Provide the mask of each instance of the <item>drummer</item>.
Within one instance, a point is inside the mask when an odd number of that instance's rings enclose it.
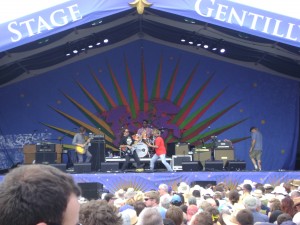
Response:
[[[120,140],[120,149],[125,157],[125,161],[122,166],[121,171],[124,172],[128,168],[128,164],[130,160],[130,158],[134,158],[134,159],[137,164],[137,171],[142,171],[142,169],[144,165],[142,164],[141,163],[139,158],[136,152],[134,145],[135,141],[130,134],[129,130],[127,128],[123,130],[121,139]]]
[[[145,143],[148,143],[153,131],[149,126],[148,120],[144,119],[142,125],[142,127],[138,129],[137,134],[142,138]]]

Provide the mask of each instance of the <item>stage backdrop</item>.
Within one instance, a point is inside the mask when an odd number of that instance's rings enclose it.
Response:
[[[44,142],[71,144],[71,138],[80,126],[86,127],[89,133],[104,134],[108,148],[116,149],[122,128],[127,127],[132,131],[136,131],[144,119],[148,119],[152,127],[163,129],[163,136],[167,143],[187,142],[201,148],[203,141],[206,146],[211,146],[211,136],[216,135],[218,140],[232,140],[235,151],[235,159],[247,161],[247,169],[253,169],[248,156],[250,141],[249,127],[257,126],[263,135],[263,170],[294,169],[297,148],[299,120],[299,82],[241,67],[179,50],[140,40],[44,74],[4,87],[0,89],[0,123],[1,133],[0,146],[1,168],[5,168],[23,160],[22,148],[24,144]]]

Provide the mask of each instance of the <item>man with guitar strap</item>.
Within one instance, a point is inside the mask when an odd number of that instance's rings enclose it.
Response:
[[[78,161],[78,163],[82,163],[84,162],[83,158],[84,160],[83,156],[86,155],[86,159],[85,162],[90,162],[92,156],[90,152],[88,150],[89,144],[91,139],[90,137],[87,141],[85,138],[86,129],[84,127],[80,127],[79,129],[79,133],[76,133],[73,139],[72,144],[75,145],[75,149],[77,153]]]
[[[124,172],[127,167],[130,160],[130,158],[134,158],[134,159],[137,164],[137,169],[141,169],[143,166],[141,163],[139,158],[133,145],[135,141],[134,140],[130,134],[129,130],[128,129],[124,129],[122,133],[122,136],[120,142],[120,150],[124,152],[123,153],[125,156],[125,161],[122,166],[121,171]]]

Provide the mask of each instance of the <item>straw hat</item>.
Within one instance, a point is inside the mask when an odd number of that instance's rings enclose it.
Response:
[[[258,189],[254,190],[254,192],[252,194],[252,196],[258,198],[262,198],[263,196],[262,190]]]
[[[245,209],[244,205],[242,204],[236,203],[236,205],[235,203],[233,207],[233,211],[230,215],[228,214],[223,214],[222,218],[226,225],[238,225],[238,221],[236,220],[236,216],[239,211]]]
[[[295,179],[289,184],[296,187],[299,187],[300,185],[300,180],[296,179]]]
[[[294,205],[295,206],[296,206],[300,204],[300,197],[295,198],[293,199]]]

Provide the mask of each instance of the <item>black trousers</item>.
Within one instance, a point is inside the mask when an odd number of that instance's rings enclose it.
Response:
[[[122,171],[126,169],[128,166],[129,161],[130,163],[130,158],[134,158],[134,159],[137,164],[137,168],[140,168],[141,167],[141,163],[139,158],[135,150],[133,153],[134,154],[126,154],[125,157],[125,162],[124,162],[122,167],[121,169]]]

